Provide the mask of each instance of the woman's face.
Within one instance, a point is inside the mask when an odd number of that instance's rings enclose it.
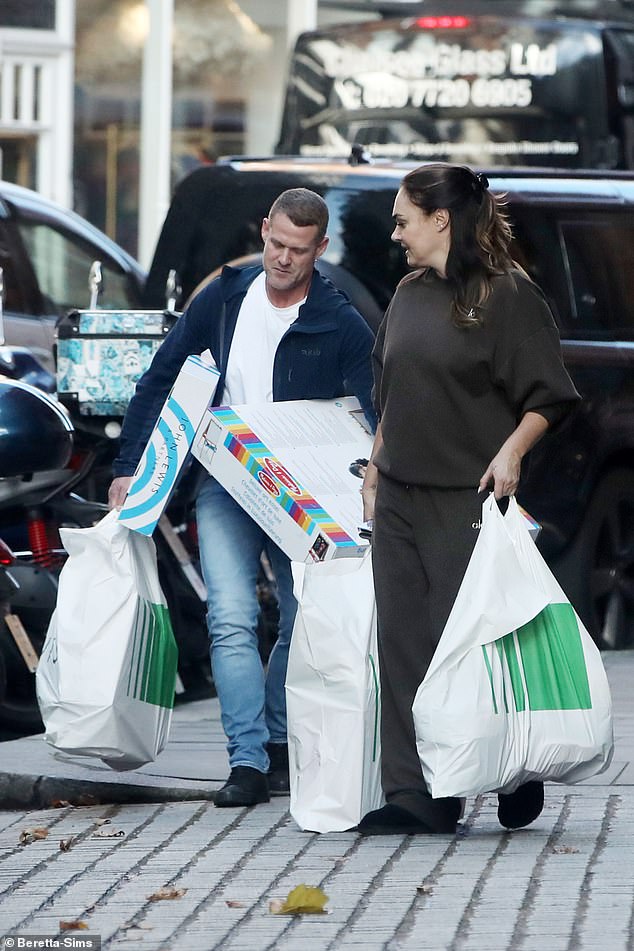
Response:
[[[390,239],[401,245],[405,252],[408,265],[414,268],[433,267],[441,276],[445,276],[445,268],[450,245],[450,227],[448,211],[440,208],[429,215],[411,201],[402,187],[398,192],[392,213],[396,224]]]

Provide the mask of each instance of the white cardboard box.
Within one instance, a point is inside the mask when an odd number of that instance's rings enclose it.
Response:
[[[358,535],[358,527],[362,521],[361,478],[356,460],[369,458],[373,440],[358,401],[351,397],[331,401],[311,400],[212,408],[208,410],[196,436],[192,453],[293,561],[322,561],[337,557],[362,555],[368,543]]]
[[[119,517],[128,527],[145,535],[151,535],[168,502],[175,483],[202,419],[215,394],[219,373],[213,362],[209,362],[204,355],[187,357],[162,408],[161,413],[139,462]]]

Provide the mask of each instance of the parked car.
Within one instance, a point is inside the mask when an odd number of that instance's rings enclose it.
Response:
[[[91,262],[100,260],[103,282],[99,305],[108,308],[134,308],[139,306],[146,274],[138,263],[113,241],[78,215],[47,200],[37,193],[7,182],[0,182],[0,266],[3,272],[4,290],[4,334],[7,345],[27,347],[49,372],[54,373],[54,332],[57,319],[71,309],[87,306],[89,301],[89,275]]]
[[[534,449],[522,483],[519,500],[542,525],[539,545],[599,646],[615,648],[634,645],[634,180],[626,173],[599,174],[507,169],[486,171],[494,191],[505,194],[514,229],[516,257],[546,292],[559,325],[566,364],[584,400],[568,422]],[[244,263],[260,259],[260,225],[274,198],[286,187],[306,186],[322,194],[330,207],[330,245],[319,265],[349,296],[375,329],[406,264],[401,249],[391,241],[393,200],[402,176],[412,164],[323,162],[306,159],[257,159],[237,158],[193,171],[177,188],[161,234],[146,285],[144,306],[161,307],[169,269],[177,269],[182,287],[181,306],[210,274],[227,262]]]

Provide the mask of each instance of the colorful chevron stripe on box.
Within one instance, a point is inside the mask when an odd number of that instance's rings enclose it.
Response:
[[[214,409],[213,414],[227,430],[224,446],[283,508],[306,533],[310,534],[315,525],[337,545],[344,547],[358,547],[358,543],[340,526],[308,492],[289,475],[283,463],[278,460],[245,421],[230,407],[219,407]]]

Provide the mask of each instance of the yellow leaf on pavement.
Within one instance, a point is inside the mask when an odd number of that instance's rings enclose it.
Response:
[[[325,913],[325,906],[329,899],[321,889],[302,884],[293,888],[285,900],[280,906],[278,910],[271,909],[273,913],[280,914],[321,914]]]

